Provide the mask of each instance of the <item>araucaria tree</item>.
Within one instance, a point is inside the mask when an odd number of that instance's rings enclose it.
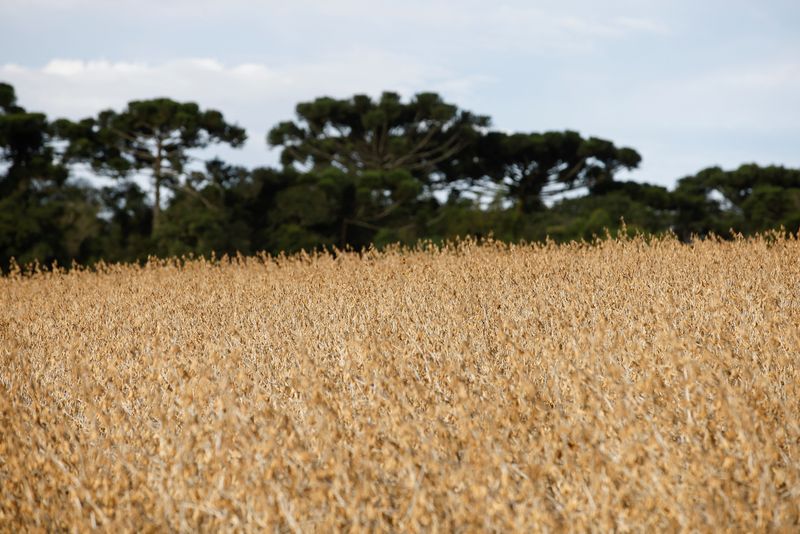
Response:
[[[63,119],[54,123],[60,136],[70,141],[64,157],[66,161],[89,163],[96,172],[120,178],[129,177],[136,173],[149,173],[152,183],[154,199],[152,210],[153,231],[159,227],[163,187],[194,193],[185,181],[186,167],[190,159],[189,151],[217,143],[227,143],[234,147],[242,145],[246,138],[245,130],[225,121],[221,112],[214,110],[201,110],[196,103],[182,103],[166,98],[130,102],[122,112],[106,110],[94,118],[87,118],[76,123]]]
[[[436,93],[420,93],[404,103],[397,93],[385,92],[376,101],[365,95],[356,95],[348,99],[318,98],[311,102],[299,103],[296,108],[297,121],[281,122],[268,133],[268,145],[282,148],[281,159],[284,165],[298,164],[318,169],[332,166],[351,174],[367,171],[388,171],[405,170],[428,183],[435,181],[443,163],[454,158],[479,137],[481,131],[489,125],[489,117],[473,114],[445,101]]]
[[[0,270],[6,269],[12,257],[23,264],[37,260],[47,264],[57,261],[63,265],[86,253],[97,230],[96,203],[90,190],[81,184],[69,179],[67,169],[61,165],[53,148],[54,134],[45,114],[27,111],[17,104],[16,92],[10,84],[0,83]]]
[[[336,197],[336,223],[339,228],[337,242],[342,245],[353,242],[353,232],[368,233],[363,236],[366,241],[372,240],[376,232],[385,232],[391,226],[408,228],[408,217],[421,194],[430,194],[433,189],[445,185],[456,177],[450,172],[453,165],[480,137],[489,125],[489,118],[471,113],[445,101],[436,93],[421,93],[404,102],[397,93],[385,92],[376,100],[364,94],[345,99],[325,97],[298,104],[296,108],[296,120],[281,122],[268,133],[268,145],[281,148],[281,164],[321,177],[318,182]],[[397,219],[403,211],[407,211],[404,223]]]
[[[491,132],[484,136],[475,144],[473,157],[464,159],[463,167],[465,175],[471,176],[473,181],[486,177],[508,188],[509,197],[513,199],[521,212],[526,213],[542,210],[545,206],[544,197],[555,197],[580,188],[586,188],[591,192],[595,188],[613,181],[615,175],[620,169],[636,169],[642,158],[633,148],[615,146],[612,142],[595,137],[583,138],[577,131],[562,131],[551,131],[540,133],[515,133]]]

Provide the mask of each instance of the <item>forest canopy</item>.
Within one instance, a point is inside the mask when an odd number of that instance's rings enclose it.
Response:
[[[0,266],[38,262],[42,265],[143,260],[150,256],[210,255],[294,252],[319,248],[359,249],[392,243],[439,242],[461,236],[490,236],[505,241],[580,240],[620,230],[654,234],[672,232],[684,240],[714,234],[724,238],[780,228],[795,234],[800,228],[800,169],[750,164],[729,171],[713,166],[679,179],[673,189],[618,178],[622,171],[636,169],[643,159],[635,149],[571,130],[506,132],[493,129],[490,117],[463,109],[433,92],[420,93],[406,99],[390,91],[376,97],[360,94],[342,99],[323,97],[297,104],[294,117],[271,127],[265,142],[280,151],[280,165],[248,169],[215,159],[203,160],[203,148],[216,144],[242,146],[247,133],[217,110],[164,98],[133,101],[121,110],[104,110],[80,120],[53,119],[20,106],[13,86],[0,82]],[[77,168],[112,180],[87,179]]]

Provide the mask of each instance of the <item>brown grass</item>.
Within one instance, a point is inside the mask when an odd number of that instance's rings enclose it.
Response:
[[[684,246],[672,239],[607,241],[594,245],[510,247],[466,242],[439,249],[327,256],[152,263],[146,267],[110,266],[95,272],[44,273],[0,278],[0,529],[147,531],[340,531],[519,531],[606,530],[799,531],[800,520],[800,241],[773,237],[729,242],[706,241]]]

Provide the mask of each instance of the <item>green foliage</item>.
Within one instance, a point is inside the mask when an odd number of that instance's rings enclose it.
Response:
[[[544,221],[546,225],[538,230],[531,238],[542,239],[542,229],[547,236],[559,241],[578,239],[590,240],[597,236],[603,236],[606,230],[615,233],[622,229],[623,220],[629,232],[639,232],[651,234],[667,232],[671,227],[674,216],[674,210],[665,209],[657,203],[648,203],[646,199],[659,198],[658,191],[646,191],[652,188],[666,194],[666,189],[628,182],[626,187],[621,187],[599,194],[564,200],[553,206]]]
[[[100,218],[103,230],[97,240],[98,257],[92,259],[103,259],[107,261],[120,261],[129,262],[146,260],[148,256],[154,253],[154,244],[151,238],[152,221],[151,208],[147,201],[146,193],[136,184],[131,182],[120,182],[113,186],[100,189],[100,198],[103,211]]]
[[[12,257],[19,263],[39,262],[46,265],[56,262],[66,265],[91,253],[91,243],[99,229],[97,218],[98,205],[94,193],[84,185],[67,181],[67,171],[57,160],[51,144],[51,130],[44,114],[28,112],[16,104],[16,96],[12,86],[0,83],[0,171],[5,170],[0,176],[0,269],[7,269]]]
[[[62,119],[54,123],[57,134],[70,142],[64,156],[67,161],[89,163],[96,172],[118,177],[128,177],[135,173],[148,172],[153,183],[154,198],[153,209],[153,229],[157,228],[160,220],[161,200],[161,187],[168,187],[174,191],[188,187],[184,183],[191,150],[205,147],[213,143],[226,143],[236,147],[244,143],[247,135],[243,129],[227,123],[220,112],[215,110],[201,110],[196,103],[181,103],[165,98],[130,102],[123,112],[108,110],[99,113],[97,117],[74,122]]]
[[[466,178],[473,183],[485,178],[507,186],[509,195],[523,213],[531,213],[544,209],[546,197],[555,197],[579,188],[595,189],[613,181],[615,173],[623,168],[630,169],[637,167],[641,160],[637,152],[629,148],[619,148],[609,141],[593,137],[584,139],[575,131],[551,132],[541,133],[521,133],[507,134],[499,132],[491,132],[481,138],[474,146],[470,155],[458,168],[462,179]]]
[[[296,120],[277,124],[268,135],[269,144],[281,149],[282,168],[243,169],[214,159],[198,170],[191,151],[218,142],[240,147],[246,132],[226,122],[220,112],[164,98],[131,102],[122,112],[107,110],[77,122],[60,119],[51,124],[43,114],[29,112],[18,105],[13,87],[0,83],[0,266],[7,268],[12,257],[21,263],[40,262],[144,261],[150,255],[169,256],[268,252],[274,254],[316,249],[381,247],[395,243],[413,244],[422,239],[438,242],[467,235],[511,241],[586,240],[622,230],[652,234],[673,231],[684,240],[713,233],[727,238],[733,231],[747,234],[780,227],[794,233],[800,231],[800,169],[746,165],[728,172],[714,166],[680,180],[673,192],[659,186],[615,180],[619,170],[636,168],[642,159],[636,151],[596,137],[582,137],[578,132],[508,133],[488,131],[489,119],[462,110],[433,93],[421,93],[407,101],[388,91],[376,100],[360,94],[348,99],[321,98],[298,104]],[[112,186],[92,187],[69,176],[73,164],[88,164],[97,174],[119,178]],[[153,188],[146,192],[131,178],[148,174]],[[162,199],[163,187],[171,193]]]
[[[768,229],[783,227],[794,234],[800,230],[800,187],[784,188],[774,185],[757,185],[741,204],[742,212],[745,221],[743,228],[745,232],[751,233]]]
[[[481,130],[489,126],[489,117],[475,115],[445,101],[436,93],[421,93],[404,103],[397,93],[385,92],[377,101],[365,95],[356,95],[348,99],[336,99],[325,97],[298,104],[296,108],[297,120],[283,122],[274,127],[267,136],[268,145],[281,148],[281,163],[288,166],[297,164],[302,168],[322,169],[333,166],[352,175],[367,171],[406,171],[426,185],[436,183],[447,161],[455,158],[479,138]]]
[[[711,233],[726,235],[731,231],[753,233],[783,226],[795,234],[800,228],[800,169],[790,169],[780,166],[761,167],[754,164],[748,164],[731,171],[724,171],[718,167],[707,168],[695,175],[681,179],[674,193],[678,210],[677,233],[687,239],[691,234],[704,235]]]
[[[99,233],[100,225],[96,217],[98,205],[93,201],[90,189],[74,185],[64,186],[55,185],[42,189],[19,189],[0,198],[0,265],[7,269],[12,258],[22,265],[36,261],[47,266],[56,261],[61,265],[68,265],[91,254],[93,238]]]

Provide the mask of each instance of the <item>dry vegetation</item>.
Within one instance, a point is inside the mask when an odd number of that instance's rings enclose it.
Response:
[[[301,531],[360,530],[464,531],[659,530],[797,531],[800,527],[800,241],[772,238],[682,245],[671,239],[607,241],[593,245],[511,247],[463,242],[446,248],[330,256],[153,263],[145,267],[111,266],[92,272],[17,274],[0,279],[0,521],[1,529]]]

